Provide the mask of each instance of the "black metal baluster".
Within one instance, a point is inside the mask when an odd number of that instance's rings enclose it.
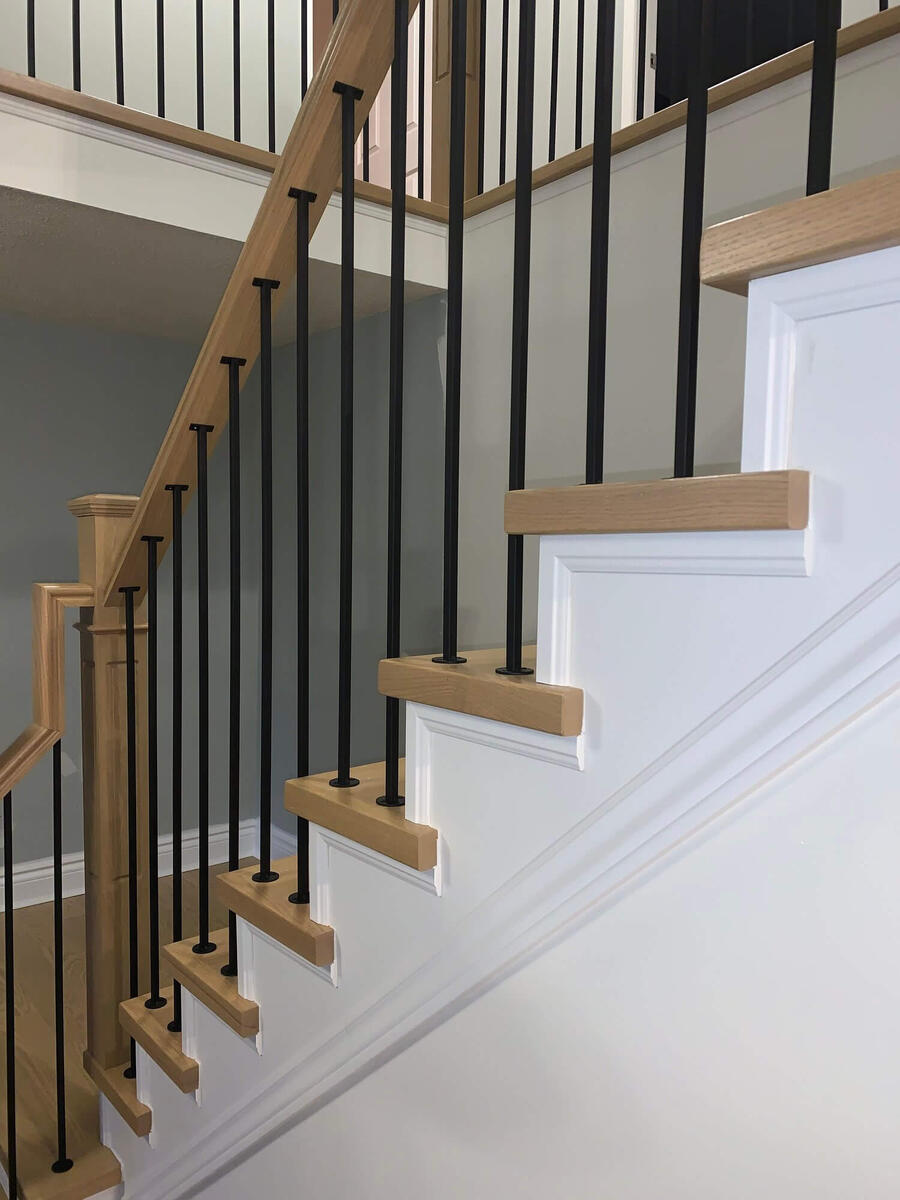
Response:
[[[308,89],[309,75],[308,32],[308,0],[301,0],[301,100],[304,98]]]
[[[352,609],[353,527],[353,508],[354,342],[354,260],[355,250],[354,217],[355,195],[354,164],[355,129],[355,104],[364,94],[358,87],[338,82],[333,88],[341,97],[342,135],[342,185],[341,322],[341,467],[338,731],[338,775],[330,781],[332,786],[342,788],[356,786],[359,781],[350,775],[351,755]]]
[[[560,32],[560,0],[553,0],[552,19],[550,96],[549,119],[549,135],[548,158],[551,163],[556,157],[556,151],[558,112],[559,58]]]
[[[332,10],[333,14],[333,21],[334,23],[337,19],[339,11],[339,0],[333,0]]]
[[[694,453],[699,332],[700,286],[699,263],[703,224],[708,103],[708,84],[712,51],[714,20],[713,0],[692,0],[693,60],[689,83],[686,142],[678,350],[674,477],[690,477],[694,471]]]
[[[195,17],[196,45],[196,119],[197,129],[202,131],[205,127],[205,97],[204,74],[204,19],[203,0],[196,0]]]
[[[157,109],[159,117],[165,117],[165,37],[164,0],[157,0],[156,7],[156,46],[157,68]]]
[[[27,74],[31,77],[35,77],[36,71],[35,32],[35,0],[27,0],[26,12]]]
[[[197,470],[198,642],[198,813],[199,835],[198,860],[198,942],[191,948],[196,955],[214,952],[217,945],[210,940],[209,931],[209,546],[208,523],[208,436],[214,426],[192,422],[189,429],[196,434]]]
[[[122,0],[115,0],[114,13],[115,45],[116,100],[118,104],[124,105],[124,46],[123,23],[123,11]]]
[[[535,0],[520,0],[519,21],[515,223],[514,242],[509,462],[509,490],[521,490],[525,483],[527,388],[530,293],[534,100],[535,38]],[[522,535],[508,535],[507,591],[507,637],[506,664],[496,672],[506,675],[531,674],[532,670],[522,665],[524,539]]]
[[[391,138],[392,207],[390,339],[387,605],[386,655],[390,658],[400,657],[401,644],[402,451],[404,368],[404,301],[406,210],[405,180],[406,164],[406,123],[404,106],[408,77],[408,0],[394,0],[394,53],[392,71],[392,115]],[[400,702],[389,696],[385,703],[385,791],[376,803],[388,807],[400,807],[406,802],[399,789],[399,754]]]
[[[499,113],[499,170],[498,179],[500,186],[506,182],[508,103],[509,47],[509,0],[502,0],[501,21],[501,47]],[[451,130],[453,119],[451,113]]]
[[[370,135],[369,120],[367,117],[363,125],[362,142],[362,158],[363,182],[369,182],[370,176]]]
[[[586,484],[602,483],[603,473],[607,340],[607,316],[609,252],[612,115],[615,24],[615,0],[599,0],[595,78],[594,128],[592,182],[592,205],[588,353],[586,453]]]
[[[275,0],[268,0],[267,11],[267,31],[268,35],[267,64],[269,150],[274,153],[276,148],[276,103],[275,80]]]
[[[648,19],[647,6],[647,0],[639,0],[638,23],[638,44],[637,61],[638,67],[636,97],[636,120],[642,120],[645,115],[645,99],[647,64],[647,23]]]
[[[13,1200],[19,1196],[17,1165],[15,1030],[14,916],[13,871],[12,793],[7,793],[3,798],[4,911],[5,987],[7,1126],[8,1197]]]
[[[67,1134],[65,1064],[64,954],[63,919],[62,836],[62,803],[61,742],[57,740],[52,751],[53,799],[53,873],[54,895],[54,968],[56,1083],[57,1101],[57,1158],[51,1167],[52,1173],[61,1174],[71,1169],[74,1164],[67,1154]]]
[[[81,92],[81,23],[80,0],[72,0],[72,62],[73,90]]]
[[[879,0],[879,11],[886,11],[889,7],[889,0]]]
[[[256,277],[252,284],[260,290],[260,385],[261,439],[261,580],[260,721],[259,871],[252,878],[258,882],[272,882],[279,877],[271,868],[272,713],[273,667],[273,508],[272,456],[273,452],[272,409],[272,291],[278,288],[280,281]]]
[[[309,661],[309,597],[310,593],[309,554],[310,529],[309,492],[309,207],[315,200],[315,193],[291,187],[289,194],[296,202],[296,486],[297,530],[297,772],[300,779],[309,774],[309,714],[310,710]],[[309,824],[306,818],[297,816],[297,889],[288,898],[295,904],[309,904]]]
[[[138,995],[139,980],[138,959],[138,878],[137,816],[136,688],[135,639],[135,622],[134,599],[140,588],[136,586],[119,588],[124,597],[126,633],[126,725],[127,747],[127,808],[129,876],[128,885],[129,957],[129,992],[131,999]],[[130,1063],[124,1073],[127,1078],[134,1078],[136,1073],[134,1038],[130,1042]]]
[[[451,21],[451,80],[450,113],[446,371],[443,561],[443,619],[442,654],[433,661],[458,665],[467,661],[458,655],[458,552],[459,530],[459,466],[462,324],[463,234],[465,192],[466,84],[466,47],[467,33],[466,0],[452,0]]]
[[[807,196],[830,189],[837,47],[837,34],[841,19],[841,0],[817,0],[816,13],[816,35],[814,45],[811,92]]]
[[[756,25],[755,16],[755,0],[747,0],[747,5],[745,19],[745,69],[750,70],[755,64],[755,44],[756,36],[755,29]]]
[[[150,994],[144,1005],[149,1009],[158,1009],[166,1006],[166,1001],[160,994],[160,972],[158,830],[158,544],[164,540],[161,536],[144,535],[141,540],[147,544],[148,678],[148,795],[149,915],[149,966]]]
[[[187,484],[170,484],[165,487],[172,495],[172,537],[170,547],[172,566],[172,779],[173,873],[172,895],[173,899],[172,928],[173,942],[181,942],[183,935],[183,730],[183,494],[189,489]],[[170,1032],[181,1032],[181,986],[176,979],[173,991],[173,1018],[168,1025]]]
[[[478,77],[479,83],[478,98],[477,191],[479,195],[484,192],[485,172],[486,105],[486,74],[487,52],[486,36],[487,16],[487,0],[480,0],[479,19],[479,60]]]
[[[233,118],[234,140],[239,143],[241,139],[241,40],[240,17],[240,0],[233,0],[232,45],[233,71]]]
[[[425,171],[425,101],[426,37],[425,0],[421,0],[417,11],[418,25],[417,29],[419,66],[417,82],[417,194],[420,199],[424,197]]]
[[[228,862],[230,871],[236,871],[240,865],[239,827],[240,821],[241,644],[241,467],[240,440],[240,368],[246,364],[246,358],[227,356],[220,361],[228,368],[229,394],[229,548],[230,570],[229,601],[229,789],[228,812]],[[220,969],[223,976],[237,976],[237,931],[235,913],[228,911],[229,961]]]
[[[796,0],[787,0],[787,45],[789,49],[795,48]]]
[[[575,103],[575,149],[579,149],[583,142],[583,108],[584,74],[585,0],[578,0],[577,6],[576,29]]]

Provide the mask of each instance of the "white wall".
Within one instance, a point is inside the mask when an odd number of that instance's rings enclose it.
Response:
[[[672,471],[684,133],[679,129],[613,159],[606,443],[607,478],[660,477]],[[460,645],[474,647],[504,642],[506,541],[502,530],[502,499],[507,480],[514,206],[510,203],[466,222],[461,472]],[[534,192],[527,474],[528,487],[583,481],[591,179],[587,170]],[[799,194],[804,184],[809,104],[807,75],[711,115],[705,218],[708,224]],[[834,162],[836,180],[885,169],[900,160],[900,127],[892,118],[897,96],[900,38],[890,39],[839,61]],[[697,463],[700,473],[730,468],[739,461],[746,304],[741,298],[705,289],[702,296],[698,412]],[[535,592],[526,580],[526,606]],[[525,623],[533,632],[533,605]]]
[[[441,1200],[598,1200],[761,1200],[893,1200],[900,1170],[894,1061],[887,1049],[900,1037],[897,972],[885,948],[897,943],[895,858],[900,822],[895,796],[899,710],[896,702],[869,716],[746,803],[702,842],[583,928],[206,1190],[201,1200],[231,1200],[253,1190],[281,1196],[288,1181],[323,1200],[405,1200],[416,1195]]]

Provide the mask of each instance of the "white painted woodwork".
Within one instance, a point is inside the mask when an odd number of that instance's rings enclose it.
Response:
[[[889,1049],[900,1037],[900,976],[889,948],[897,943],[900,735],[900,523],[898,364],[900,249],[776,277],[751,288],[744,465],[797,467],[813,473],[811,530],[541,539],[538,677],[585,689],[585,731],[579,739],[559,739],[416,705],[407,707],[408,816],[439,829],[440,869],[421,878],[312,826],[314,914],[335,926],[335,967],[319,972],[241,922],[242,986],[260,1004],[260,1039],[246,1043],[197,1002],[187,1001],[185,1047],[201,1063],[198,1100],[185,1097],[140,1053],[139,1094],[154,1110],[153,1146],[138,1141],[105,1105],[104,1125],[135,1200],[234,1200],[252,1190],[298,1187],[330,1200],[360,1193],[373,1200],[424,1193],[442,1200],[485,1195],[756,1200],[761,1194],[813,1200],[892,1196],[899,1168],[896,1074]]]

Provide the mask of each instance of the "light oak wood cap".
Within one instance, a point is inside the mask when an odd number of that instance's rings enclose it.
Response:
[[[149,1135],[152,1125],[152,1113],[150,1108],[137,1099],[136,1088],[136,1081],[125,1077],[124,1072],[128,1065],[125,1061],[117,1067],[106,1069],[97,1064],[90,1054],[85,1050],[83,1057],[83,1063],[87,1073],[95,1084],[137,1136],[142,1137]]]
[[[139,501],[139,496],[97,493],[85,495],[74,498],[67,503],[68,510],[77,517],[93,516],[122,517],[131,518]]]
[[[562,736],[576,736],[583,731],[583,696],[582,689],[537,683],[534,676],[499,676],[495,670],[505,662],[505,651],[498,649],[461,652],[468,661],[459,665],[446,665],[433,662],[433,655],[381,660],[378,671],[378,687],[381,694]],[[535,647],[524,647],[523,665],[535,666]]]
[[[359,779],[359,786],[347,789],[337,789],[330,786],[334,771],[286,782],[284,804],[288,811],[420,871],[435,868],[437,861],[437,831],[431,827],[409,821],[404,817],[404,809],[378,806],[377,800],[384,792],[384,762],[352,768],[351,775]],[[400,793],[405,788],[405,760],[400,760]]]
[[[797,470],[780,471],[615,484],[605,484],[508,492],[505,501],[505,529],[508,534],[596,534],[638,532],[789,530],[805,529],[809,518],[809,473]]]
[[[252,866],[233,872],[221,873],[215,880],[220,900],[227,908],[302,957],[318,966],[327,966],[334,960],[334,931],[329,927],[310,920],[308,904],[291,904],[289,897],[297,887],[297,857],[290,857],[272,862],[272,867],[280,876],[273,883],[257,883],[252,878],[258,867]]]
[[[704,234],[701,253],[701,276],[703,283],[729,292],[746,295],[752,280],[900,245],[900,170],[856,181],[820,194],[794,200],[711,227]]]
[[[173,1033],[166,1028],[173,1015],[173,987],[161,989],[161,994],[168,1002],[163,1008],[149,1009],[144,1005],[149,996],[142,996],[122,1002],[120,1006],[120,1020],[123,1028],[168,1076],[179,1090],[187,1094],[197,1090],[199,1083],[199,1063],[182,1052],[182,1037],[180,1033]]]
[[[202,1003],[218,1016],[241,1037],[255,1036],[259,1030],[259,1008],[256,1002],[239,995],[237,977],[223,976],[220,969],[228,962],[229,930],[225,928],[211,933],[210,940],[218,946],[214,952],[204,955],[193,954],[194,937],[165,946],[162,951],[163,959],[168,963],[174,977]]]

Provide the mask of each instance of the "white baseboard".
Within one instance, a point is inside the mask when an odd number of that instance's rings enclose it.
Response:
[[[21,863],[14,866],[14,909],[53,901],[53,861],[50,857]],[[84,893],[84,860],[83,851],[63,855],[63,897],[80,895]],[[209,827],[209,860],[212,865],[228,861],[228,828],[225,823]],[[250,818],[241,822],[239,840],[241,858],[258,856],[257,820]],[[199,861],[199,829],[184,830],[182,841],[183,869],[188,870],[197,869]],[[272,825],[272,856],[276,858],[291,855],[296,851],[293,837],[284,830]],[[173,836],[168,834],[159,838],[159,871],[162,876],[173,874]],[[0,870],[0,882],[4,874]]]

